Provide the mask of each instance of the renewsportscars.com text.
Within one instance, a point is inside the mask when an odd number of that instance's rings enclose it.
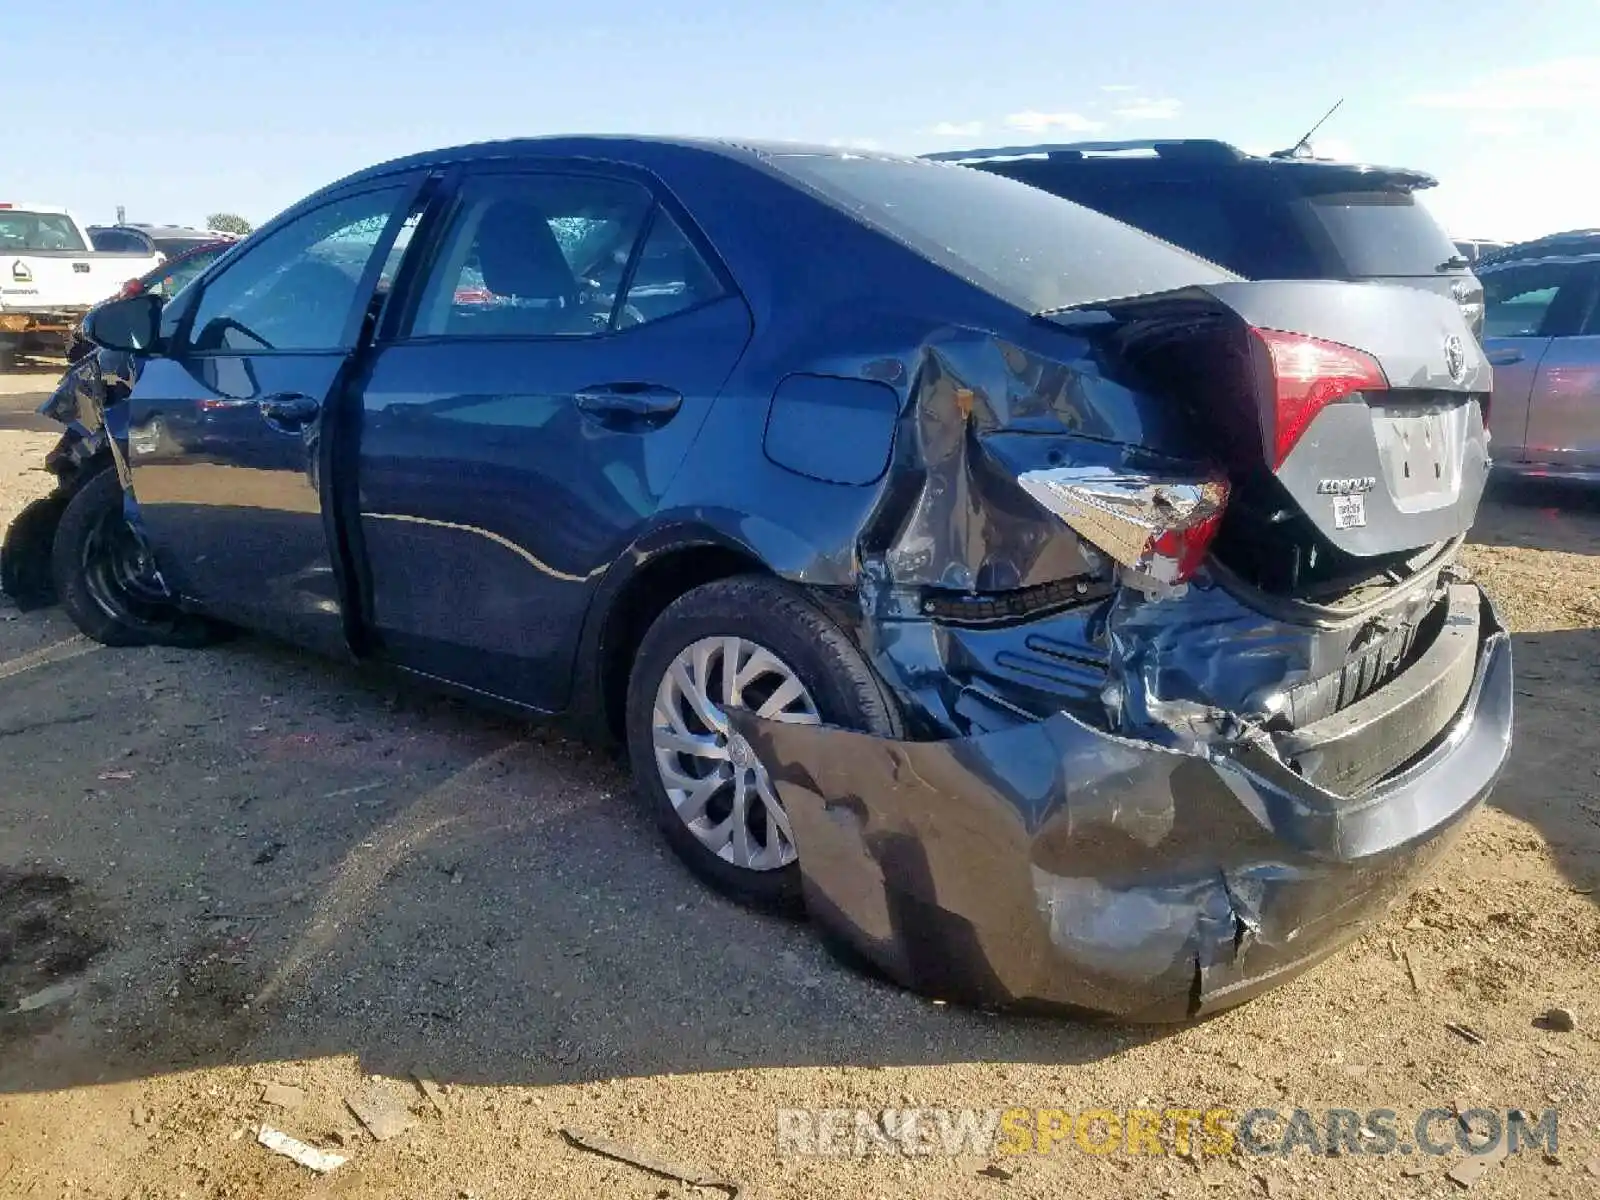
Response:
[[[1149,1108],[1076,1110],[1015,1107],[1003,1109],[779,1109],[776,1121],[777,1152],[786,1156],[862,1157],[877,1154],[940,1156],[1048,1154],[1222,1156],[1237,1153],[1260,1156],[1347,1154],[1444,1156],[1456,1152],[1478,1155],[1529,1150],[1557,1152],[1559,1111],[1551,1108],[1534,1114],[1518,1109],[1427,1108],[1408,1116],[1389,1109]]]

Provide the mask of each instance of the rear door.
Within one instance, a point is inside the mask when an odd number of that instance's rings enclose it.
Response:
[[[1538,405],[1552,411],[1534,427],[1535,394],[1553,378],[1543,374],[1544,366],[1558,342],[1580,341],[1592,344],[1594,338],[1578,337],[1592,304],[1592,271],[1573,261],[1545,260],[1487,268],[1483,275],[1486,312],[1484,346],[1495,376],[1490,421],[1494,457],[1510,462],[1551,461],[1542,455],[1562,449],[1558,423],[1573,412],[1573,401],[1562,397],[1563,374],[1555,375],[1555,403]],[[1562,351],[1551,362],[1552,367],[1571,357]],[[1539,458],[1529,448],[1543,443]]]
[[[366,615],[388,657],[406,668],[549,711],[565,706],[579,628],[599,577],[651,518],[751,334],[749,311],[688,218],[646,176],[590,164],[468,171],[431,247],[427,269],[402,285],[411,301],[386,329],[362,387],[358,533],[372,610]]]
[[[414,174],[352,189],[290,219],[186,292],[167,356],[148,360],[130,399],[129,462],[144,527],[165,578],[181,594],[214,615],[334,654],[346,646],[327,487],[329,410],[343,391],[390,257],[397,255],[422,180]]]

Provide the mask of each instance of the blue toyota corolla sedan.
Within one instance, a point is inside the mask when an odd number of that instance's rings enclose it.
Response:
[[[1318,281],[1250,282],[1081,206],[985,171],[883,154],[703,140],[562,137],[470,146],[389,162],[330,185],[262,228],[176,296],[127,298],[97,311],[86,330],[109,361],[82,453],[61,456],[53,583],[74,621],[101,641],[197,644],[238,625],[337,656],[375,661],[526,712],[568,714],[627,747],[642,798],[683,860],[713,885],[749,902],[809,910],[829,936],[906,984],[975,1003],[1057,1006],[1177,1020],[1236,1003],[1321,958],[1407,889],[1491,790],[1510,746],[1509,642],[1486,598],[1453,567],[1489,468],[1482,417],[1491,375],[1455,304],[1415,289]]]

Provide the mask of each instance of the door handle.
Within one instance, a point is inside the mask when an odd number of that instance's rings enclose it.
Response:
[[[1491,366],[1506,366],[1524,361],[1524,355],[1522,350],[1513,348],[1488,352],[1486,356]]]
[[[270,425],[294,432],[316,417],[320,411],[321,405],[317,399],[303,394],[282,393],[267,396],[258,401],[258,408],[264,420]]]
[[[657,424],[664,422],[677,412],[682,404],[682,396],[674,390],[656,385],[640,383],[615,383],[584,388],[575,393],[575,402],[580,411],[605,421],[643,422]]]

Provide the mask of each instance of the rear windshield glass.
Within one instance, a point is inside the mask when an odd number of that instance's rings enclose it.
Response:
[[[780,153],[771,157],[774,166],[821,193],[863,222],[899,240],[932,261],[1029,313],[1234,279],[1228,272],[1101,214],[1028,185],[971,168],[923,161],[838,154]]]
[[[1075,178],[1061,181],[1083,203],[1252,279],[1313,279],[1325,274],[1288,208],[1275,191],[1240,173],[1235,179],[1149,180],[1094,180],[1092,171],[1080,171]]]
[[[1351,277],[1436,275],[1450,260],[1460,257],[1455,246],[1421,203],[1407,191],[1357,191],[1322,193],[1306,196],[1306,203],[1318,224],[1332,240]]]
[[[0,253],[41,252],[58,251],[83,253],[86,249],[82,237],[70,219],[63,214],[39,213],[15,210],[0,210]]]

